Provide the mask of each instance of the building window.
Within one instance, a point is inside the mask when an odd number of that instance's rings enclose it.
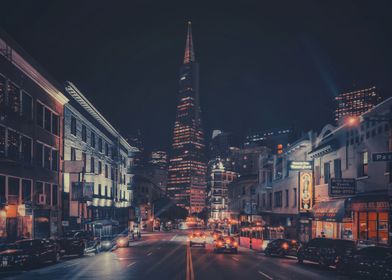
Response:
[[[265,208],[266,206],[266,194],[262,194],[262,207]]]
[[[360,158],[359,173],[359,177],[366,176],[368,176],[368,153],[367,151],[360,153]]]
[[[53,113],[52,114],[52,132],[53,134],[58,136],[59,134],[59,116]]]
[[[274,192],[274,206],[275,208],[279,208],[282,207],[282,191],[277,191],[279,192]]]
[[[289,191],[287,188],[285,191],[285,207],[289,207]]]
[[[51,165],[51,149],[49,147],[45,146],[44,149],[44,168],[50,169]]]
[[[99,152],[102,152],[102,138],[98,138],[98,148]]]
[[[269,193],[268,200],[268,208],[272,208],[272,193]]]
[[[50,205],[51,203],[51,185],[49,183],[45,183],[45,190],[44,188],[45,193],[44,191],[45,197],[45,203],[46,205]]]
[[[31,194],[32,184],[31,180],[27,180],[23,179],[22,182],[22,198],[23,202],[31,201],[32,199]]]
[[[100,197],[102,192],[101,191],[101,184],[98,184],[98,194]]]
[[[83,142],[87,142],[87,130],[85,125],[82,125],[82,140]]]
[[[19,202],[19,197],[20,179],[18,178],[8,177],[8,203],[11,204],[18,204]]]
[[[105,143],[105,155],[108,156],[109,156],[109,147],[108,143]]]
[[[32,141],[30,138],[23,136],[21,138],[21,152],[22,160],[26,163],[31,163],[32,155]]]
[[[58,202],[58,186],[54,184],[52,186],[52,206],[57,206]]]
[[[358,240],[367,240],[379,243],[386,244],[388,243],[388,212],[359,212],[358,234]]]
[[[43,167],[43,146],[42,144],[37,142],[36,145],[36,164],[41,167]]]
[[[293,191],[293,207],[296,207],[297,205],[297,188],[294,188]]]
[[[39,127],[44,127],[43,122],[44,124],[44,117],[43,119],[44,113],[44,107],[41,103],[37,102],[36,105],[36,119],[37,125],[41,126]]]
[[[41,182],[36,182],[36,187],[34,193],[34,199],[36,204],[39,204],[39,195],[42,194],[43,194],[43,183]]]
[[[70,160],[72,161],[76,161],[76,149],[73,147],[71,147],[70,154]]]
[[[107,198],[108,196],[108,188],[106,185],[104,189],[105,195]]]
[[[4,77],[0,75],[0,110],[1,108],[0,113],[3,113],[2,109],[6,106],[6,86],[5,88],[6,81],[5,77]]]
[[[9,102],[8,102],[13,113],[19,113],[20,111],[20,90],[18,86],[11,82],[8,82],[8,96]]]
[[[8,137],[7,141],[8,151],[8,158],[15,160],[18,160],[19,156],[19,135],[17,132],[8,129]]]
[[[325,162],[324,165],[324,183],[327,184],[329,183],[330,177],[330,164],[329,162]]]
[[[95,135],[93,131],[91,131],[91,147],[95,148]]]
[[[22,116],[26,119],[30,120],[33,118],[32,111],[32,97],[25,92],[22,92]]]
[[[58,151],[54,149],[52,151],[52,170],[54,171],[58,171],[58,167],[59,163],[58,162],[59,158],[58,155]]]
[[[47,108],[45,106],[44,111],[44,127],[47,131],[51,132],[51,111]]]
[[[93,157],[91,157],[90,164],[90,171],[91,173],[95,173],[95,158]]]
[[[108,178],[108,167],[105,163],[105,178]]]
[[[98,174],[102,174],[102,162],[100,161],[98,161]]]
[[[73,116],[71,116],[71,134],[75,136],[76,136],[77,132],[76,123],[76,118]]]
[[[342,176],[341,163],[341,159],[335,159],[334,162],[334,174],[335,178],[341,178]]]
[[[84,152],[82,152],[82,156],[83,166],[84,173],[86,171],[86,167],[87,161],[86,153]]]

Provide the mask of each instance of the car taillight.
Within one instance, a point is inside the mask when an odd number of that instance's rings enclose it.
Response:
[[[232,244],[236,247],[239,245],[237,244],[239,243],[235,242]]]
[[[283,249],[287,250],[289,247],[290,246],[286,243],[283,243],[282,246]]]
[[[228,239],[227,238],[226,243],[230,244],[232,242],[230,241],[232,240]]]
[[[188,236],[190,237],[191,240],[193,237],[193,235]]]
[[[213,236],[214,239],[217,239],[217,235],[215,233]]]
[[[223,243],[220,241],[218,241],[217,245],[218,243],[218,246],[223,246]]]

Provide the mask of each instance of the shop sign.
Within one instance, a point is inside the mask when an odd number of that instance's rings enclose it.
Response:
[[[377,212],[383,211],[387,211],[390,209],[388,201],[371,201],[369,202],[354,202],[351,204],[351,208],[352,210],[357,212],[362,211],[379,211]]]
[[[289,170],[294,171],[311,170],[313,169],[313,161],[289,161]]]
[[[73,161],[69,160],[65,160],[63,163],[63,172],[68,173],[82,173],[84,168],[84,162],[81,160],[77,160]]]
[[[313,183],[312,173],[310,172],[300,172],[299,175],[299,210],[302,211],[306,211],[304,212],[311,210],[313,205]]]
[[[331,178],[329,185],[329,196],[333,197],[346,196],[350,196],[355,195],[356,189],[356,180],[352,178]]]
[[[372,160],[375,162],[381,162],[388,161],[392,161],[392,152],[385,152],[383,153],[373,153],[372,156]]]

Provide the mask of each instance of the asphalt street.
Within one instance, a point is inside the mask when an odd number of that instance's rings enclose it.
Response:
[[[301,265],[293,258],[268,257],[248,249],[240,248],[239,254],[215,254],[211,242],[206,248],[198,247],[189,247],[187,243],[187,236],[185,232],[176,232],[174,233],[156,233],[144,235],[142,241],[131,243],[129,248],[119,248],[111,252],[105,252],[95,255],[90,255],[79,258],[64,258],[57,264],[47,264],[41,267],[26,271],[12,271],[0,273],[0,278],[7,279],[57,279],[114,279],[184,279],[188,280],[201,279],[227,280],[232,279],[309,279],[313,280],[334,279],[348,279],[337,274],[333,268],[324,269],[315,264],[307,263]]]

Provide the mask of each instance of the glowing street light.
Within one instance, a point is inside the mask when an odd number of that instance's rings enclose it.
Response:
[[[349,116],[351,117],[347,117],[345,120],[345,123],[349,126],[354,127],[352,126],[357,126],[359,123],[360,122],[359,117],[353,116]]]

